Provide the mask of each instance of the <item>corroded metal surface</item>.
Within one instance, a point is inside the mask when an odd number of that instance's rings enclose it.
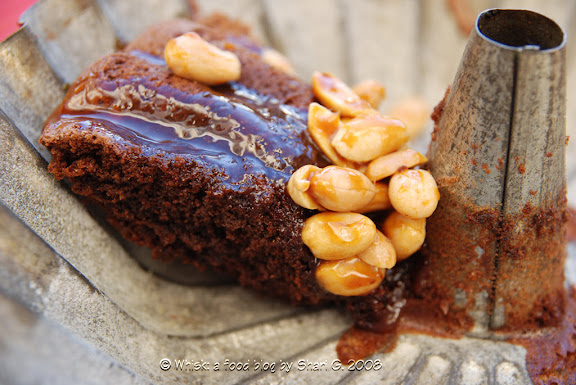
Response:
[[[480,15],[471,36],[430,147],[430,170],[438,181],[442,199],[438,210],[429,221],[430,234],[426,251],[429,258],[428,284],[424,291],[446,296],[451,312],[465,312],[473,316],[477,330],[520,327],[530,323],[545,308],[552,313],[561,301],[559,296],[563,289],[564,239],[563,215],[566,208],[565,144],[566,136],[566,87],[565,34],[554,22],[534,12],[511,10],[504,11],[490,10]]]

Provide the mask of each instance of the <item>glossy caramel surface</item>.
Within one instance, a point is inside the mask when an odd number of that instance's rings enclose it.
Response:
[[[190,156],[199,164],[222,172],[223,182],[232,186],[241,183],[247,174],[264,177],[271,181],[287,180],[296,169],[305,164],[322,163],[324,159],[307,133],[307,111],[280,103],[277,99],[263,95],[237,82],[211,88],[199,85],[201,92],[186,92],[167,82],[159,82],[157,76],[150,76],[151,73],[168,71],[163,60],[143,53],[131,53],[141,60],[145,60],[148,67],[146,73],[134,74],[128,78],[109,79],[95,76],[88,76],[78,83],[52,119],[53,124],[74,123],[79,130],[89,130],[97,126],[130,143],[142,147],[143,152],[152,154],[161,151],[166,153]]]

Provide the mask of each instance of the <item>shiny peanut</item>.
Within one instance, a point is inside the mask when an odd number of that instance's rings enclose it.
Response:
[[[276,50],[271,48],[266,48],[261,55],[262,60],[271,66],[287,74],[291,75],[295,75],[296,73],[293,67],[288,58]]]
[[[404,125],[400,120],[385,117],[375,111],[359,115],[340,126],[331,142],[332,145],[341,156],[349,160],[357,162],[367,162],[389,153],[397,150],[407,142],[409,138]]]
[[[392,175],[402,168],[411,168],[425,163],[429,160],[425,156],[414,150],[406,149],[403,150],[384,155],[370,162],[368,165],[365,173],[368,178],[374,181],[380,180]]]
[[[365,262],[375,267],[389,269],[393,267],[396,263],[397,255],[394,247],[390,239],[381,232],[377,230],[374,240],[370,246],[365,250],[356,256]]]
[[[366,295],[378,287],[383,280],[384,276],[384,271],[361,260],[360,258],[353,257],[347,259],[331,261],[321,261],[316,269],[315,276],[319,285],[329,292],[337,295],[346,296],[357,296]]]
[[[342,81],[331,74],[327,73],[315,72],[313,75],[312,86],[314,94],[320,101],[325,106],[340,113],[343,117],[353,117],[363,112],[373,110],[369,103],[362,99]]]
[[[190,32],[169,40],[165,47],[164,56],[167,64],[171,71],[177,75],[187,79],[194,80],[209,85],[215,85],[237,80],[239,79],[241,72],[241,64],[238,58],[234,53],[222,50],[214,45],[201,38],[196,32]]]
[[[369,180],[365,175],[358,171],[353,169],[336,166],[328,166],[312,175],[310,181],[310,194],[318,204],[327,209],[332,211],[343,212],[356,211],[367,205],[374,197],[376,193],[374,183]]]
[[[384,233],[391,241],[396,251],[396,256],[399,261],[406,259],[420,249],[426,237],[426,218],[416,219],[412,219],[402,215],[394,211],[382,223],[381,228]]]
[[[367,205],[363,207],[358,211],[362,213],[366,213],[386,210],[392,207],[389,197],[389,188],[387,183],[381,182],[376,182],[375,185],[376,192],[374,197]]]
[[[393,208],[401,214],[413,219],[426,218],[430,216],[436,209],[440,196],[436,183],[432,175],[427,170],[410,170],[412,169],[399,172],[393,175],[390,180],[389,187],[389,195]]]
[[[321,170],[319,167],[312,165],[305,165],[292,174],[287,184],[287,191],[295,203],[305,208],[313,210],[321,210],[324,208],[316,202],[309,193],[310,181],[312,174]]]
[[[376,226],[368,217],[355,213],[344,213],[324,212],[312,216],[306,220],[302,233],[302,239],[316,258],[327,260],[333,260],[351,257],[363,251],[370,246],[373,241],[376,234]]]
[[[317,103],[311,103],[309,107],[308,122],[308,131],[318,146],[333,164],[344,167],[354,168],[358,168],[358,164],[348,160],[339,155],[334,149],[331,144],[331,138],[336,132],[341,124],[339,114],[331,111],[325,107]]]
[[[402,100],[395,105],[388,111],[388,115],[400,119],[405,123],[409,137],[413,138],[419,135],[428,122],[430,122],[431,107],[425,100],[419,97],[409,97],[409,98]]]
[[[382,84],[375,80],[366,80],[359,83],[353,87],[353,91],[362,99],[366,101],[370,104],[372,108],[377,109],[386,96],[386,89]]]

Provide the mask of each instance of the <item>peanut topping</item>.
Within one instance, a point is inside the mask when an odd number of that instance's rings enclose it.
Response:
[[[331,74],[316,72],[313,77],[313,92],[322,104],[310,103],[307,129],[318,146],[335,165],[319,169],[314,166],[306,166],[295,172],[286,187],[294,201],[305,208],[332,211],[314,215],[306,220],[302,233],[302,239],[315,257],[321,260],[316,270],[316,279],[324,289],[337,295],[350,296],[367,294],[379,286],[385,275],[385,271],[417,251],[424,243],[426,218],[434,212],[440,196],[435,180],[428,171],[409,169],[427,163],[427,157],[414,150],[399,150],[411,138],[402,120],[383,116],[375,109],[384,97],[386,91],[379,83],[371,81],[361,83],[353,90]],[[425,124],[424,109],[421,104],[404,105],[406,113],[400,116],[416,129]],[[383,211],[392,208],[396,210],[382,224],[382,234],[370,219],[356,212]],[[389,183],[376,182],[391,176]]]
[[[371,113],[362,113],[344,123],[338,130],[331,143],[338,153],[345,158],[357,162],[365,162],[370,161],[380,156],[397,150],[405,144],[409,139],[404,124],[399,120],[385,117],[373,110]]]
[[[389,189],[389,195],[393,208],[401,214],[413,219],[426,218],[432,215],[437,206],[440,196],[436,183],[430,172],[423,170],[407,170],[394,174],[390,180]]]
[[[357,164],[346,159],[341,156],[335,151],[330,142],[332,137],[336,132],[341,124],[339,114],[331,111],[325,107],[317,103],[311,103],[309,107],[308,124],[308,131],[313,139],[323,152],[330,160],[333,164],[344,167],[356,168]]]
[[[315,274],[318,283],[326,290],[336,295],[349,296],[353,296],[366,295],[379,286],[384,277],[384,272],[380,269],[364,262],[359,258],[352,258],[333,261],[322,261],[317,268]]]
[[[309,194],[310,180],[312,174],[321,170],[319,167],[312,165],[306,165],[294,172],[290,178],[287,185],[287,191],[296,204],[308,209],[315,210],[313,209],[321,210],[324,208],[316,202]]]
[[[288,58],[276,50],[271,48],[266,48],[263,52],[261,56],[263,61],[275,68],[289,75],[297,75],[291,63]]]
[[[413,138],[419,135],[430,120],[431,108],[425,100],[419,97],[411,97],[401,101],[392,107],[388,112],[389,116],[393,116],[401,120],[405,123],[409,137]]]
[[[392,212],[384,221],[381,227],[383,232],[391,241],[396,251],[396,256],[399,261],[406,259],[417,251],[422,245],[425,239],[426,233],[426,219],[412,219],[404,216],[397,212]]]
[[[358,211],[362,213],[366,213],[386,210],[392,208],[391,203],[389,197],[389,188],[387,183],[379,182],[375,183],[376,193],[374,197],[367,205],[363,207]]]
[[[376,191],[374,185],[365,175],[358,171],[352,169],[335,166],[329,166],[319,171],[314,173],[310,180],[310,193],[320,205],[329,210],[340,212],[356,211],[367,205],[374,198]]]
[[[171,71],[177,75],[187,79],[194,80],[209,85],[215,85],[237,80],[240,78],[241,70],[241,64],[238,58],[234,53],[222,50],[214,45],[204,40],[196,32],[190,32],[169,40],[165,47],[164,56],[167,64]]]
[[[371,245],[365,250],[357,255],[357,256],[365,262],[373,266],[380,268],[390,269],[396,264],[397,254],[391,240],[386,237],[383,233],[377,230],[376,235]]]
[[[366,80],[361,82],[354,86],[353,91],[362,99],[366,101],[370,104],[372,108],[377,109],[386,96],[386,89],[382,84],[375,80]]]
[[[339,112],[344,117],[353,117],[363,112],[372,110],[369,103],[362,99],[343,82],[331,74],[327,73],[315,72],[313,76],[312,84],[314,95],[320,100],[322,104],[333,110]]]
[[[399,169],[406,168],[411,168],[425,163],[429,160],[425,156],[414,150],[408,149],[398,151],[390,154],[384,155],[376,159],[369,163],[365,173],[368,178],[374,181],[383,179],[396,173]]]
[[[368,217],[355,213],[339,213],[327,212],[317,214],[307,219],[302,232],[302,240],[309,248],[316,258],[327,260],[333,260],[351,257],[367,249],[373,241],[376,234],[376,229],[375,225]]]

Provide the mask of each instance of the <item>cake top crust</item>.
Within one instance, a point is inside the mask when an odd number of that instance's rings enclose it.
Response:
[[[326,159],[307,132],[307,105],[313,98],[309,86],[273,68],[262,61],[246,37],[229,35],[242,43],[232,43],[209,28],[189,21],[182,21],[168,26],[159,26],[162,36],[168,38],[184,30],[196,30],[237,54],[242,63],[242,76],[238,81],[212,87],[174,75],[167,67],[157,48],[158,38],[154,39],[154,45],[146,43],[150,41],[145,34],[123,51],[106,56],[88,68],[71,87],[60,110],[55,113],[44,132],[57,131],[58,127],[74,124],[77,129],[105,131],[110,138],[117,138],[140,148],[144,155],[154,155],[161,153],[192,158],[197,165],[213,170],[225,187],[237,189],[245,184],[247,175],[251,178],[261,178],[273,184],[286,182],[294,171],[305,164],[327,164]]]

